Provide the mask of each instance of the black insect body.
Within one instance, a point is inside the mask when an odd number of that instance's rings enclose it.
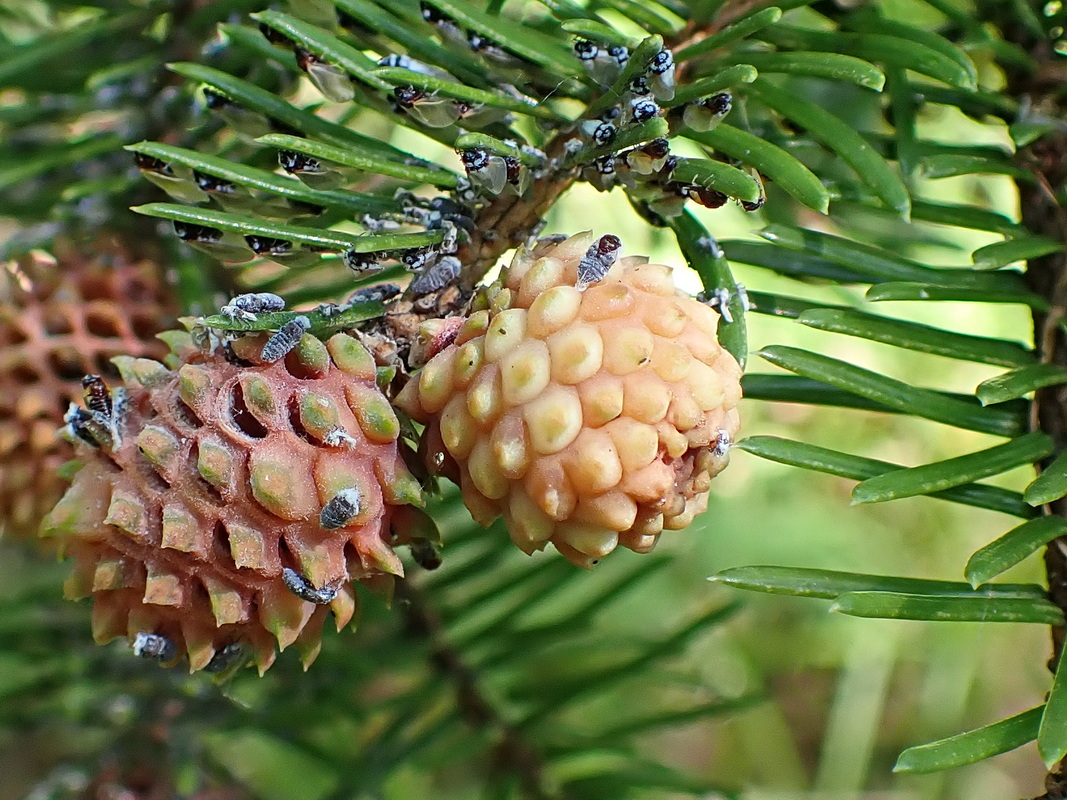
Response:
[[[624,64],[629,60],[630,54],[628,49],[624,46],[613,46],[608,48],[607,52],[620,66]]]
[[[461,151],[460,155],[468,176],[472,183],[493,195],[499,195],[507,185],[508,179],[508,171],[506,162],[502,157],[491,153],[481,148],[472,148]]]
[[[740,201],[742,208],[747,212],[755,211],[761,208],[766,202],[766,194],[762,178],[758,172],[754,169],[747,170],[759,186],[759,195],[755,201]]]
[[[206,672],[214,674],[224,672],[235,666],[245,658],[248,654],[246,649],[240,642],[231,642],[215,652],[211,659],[204,668]]]
[[[670,157],[668,139],[660,138],[651,141],[644,145],[630,150],[625,153],[624,158],[627,166],[636,173],[643,175],[650,175],[664,170]]]
[[[714,456],[722,457],[728,454],[731,444],[731,438],[728,431],[720,429],[717,434],[715,445],[713,451]]]
[[[207,88],[204,88],[204,95],[206,107],[212,110],[219,110],[226,107],[235,105],[236,104],[224,95]]]
[[[85,401],[87,409],[92,413],[102,415],[105,419],[110,419],[113,413],[113,405],[109,390],[103,379],[98,375],[85,375],[82,380]]]
[[[646,97],[639,97],[633,99],[630,104],[629,115],[631,123],[638,124],[648,121],[658,115],[660,110],[659,106],[652,100]]]
[[[583,61],[590,61],[594,59],[599,55],[600,49],[595,43],[587,40],[580,39],[575,42],[573,47],[576,56]]]
[[[141,153],[134,153],[135,162],[138,168],[144,171],[170,177],[174,175],[172,167],[166,162],[161,159]]]
[[[630,83],[628,87],[628,91],[635,96],[646,96],[651,94],[651,89],[648,84],[646,77],[642,75],[637,75]]]
[[[176,221],[173,224],[174,229],[179,238],[183,241],[194,243],[216,243],[222,240],[223,234],[221,230],[212,227]]]
[[[437,569],[442,563],[442,559],[439,549],[430,541],[423,539],[418,539],[411,542],[409,546],[410,551],[415,562],[424,569],[429,570]]]
[[[401,108],[405,110],[410,110],[420,100],[426,97],[426,93],[420,88],[413,86],[398,86],[393,91],[392,96],[395,103]]]
[[[599,146],[608,146],[615,140],[618,130],[615,125],[609,122],[602,122],[593,130],[592,137],[595,144]]]
[[[159,634],[139,632],[134,639],[132,646],[134,654],[138,657],[156,660],[162,662],[168,662],[174,660],[177,654],[177,646],[169,639]]]
[[[195,181],[198,187],[203,191],[208,193],[229,194],[236,192],[236,185],[232,182],[222,179],[194,170],[193,175]]]
[[[670,50],[664,49],[655,54],[650,60],[648,66],[649,72],[656,75],[662,75],[674,67],[673,55]]]
[[[455,23],[452,19],[432,5],[426,2],[420,2],[421,13],[424,20],[435,24],[441,22]]]
[[[271,363],[280,360],[295,348],[303,336],[311,327],[310,321],[307,316],[301,315],[284,324],[279,330],[268,339],[261,352],[260,357],[263,362]]]
[[[691,103],[686,105],[682,115],[683,123],[692,130],[699,132],[706,132],[714,129],[732,109],[732,94],[723,92],[697,102]]]
[[[311,52],[301,47],[296,47],[294,51],[298,67],[305,72],[318,89],[328,98],[336,102],[348,102],[354,98],[354,87],[346,71],[338,65],[324,61]]]
[[[420,88],[413,86],[398,86],[393,91],[392,96],[395,108],[399,111],[410,114],[413,118],[429,127],[442,128],[454,123],[459,117],[461,109],[460,105],[450,99],[429,94]]]
[[[331,530],[347,526],[360,512],[361,508],[359,491],[354,488],[349,488],[341,491],[328,501],[320,512],[320,525],[323,529]]]
[[[315,604],[322,605],[330,603],[336,596],[338,592],[338,587],[325,587],[321,589],[317,589],[303,576],[291,568],[285,567],[282,571],[282,580],[286,587],[295,595],[301,599]]]
[[[291,253],[293,248],[293,244],[290,240],[254,235],[246,235],[244,238],[249,247],[255,254],[272,256],[285,255]]]
[[[660,101],[668,101],[674,98],[676,81],[674,60],[672,52],[665,48],[653,56],[648,65],[648,84],[655,98]]]
[[[412,271],[419,270],[429,262],[433,256],[433,251],[427,248],[417,248],[409,250],[403,252],[399,260],[404,264],[406,268]]]
[[[694,185],[688,187],[687,196],[706,208],[713,209],[719,208],[725,204],[729,198],[726,194],[708,187]]]
[[[324,171],[319,161],[309,156],[294,151],[286,150],[280,150],[278,156],[279,164],[288,174],[311,173],[320,173]]]
[[[352,249],[342,252],[342,258],[344,265],[357,274],[362,274],[367,272],[380,271],[381,267],[379,254],[372,252],[363,253]]]
[[[617,260],[622,244],[620,239],[613,235],[604,235],[585,252],[579,263],[577,285],[580,290],[603,279]]]
[[[583,178],[599,191],[608,191],[617,183],[618,177],[617,169],[618,159],[614,154],[609,154],[594,160],[590,166],[583,168]]]

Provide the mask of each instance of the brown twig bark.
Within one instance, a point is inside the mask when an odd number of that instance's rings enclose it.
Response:
[[[1016,160],[1033,174],[1034,181],[1018,181],[1021,221],[1030,233],[1067,243],[1067,211],[1059,201],[1067,183],[1067,134],[1061,129],[1050,132],[1016,153]],[[1049,40],[1035,36],[1012,11],[991,3],[986,9],[1006,40],[1019,46],[1033,59],[1034,69],[1006,68],[1007,90],[1023,107],[1057,120],[1067,119],[1061,81],[1055,79],[1063,67]],[[1067,366],[1067,255],[1059,252],[1029,260],[1025,278],[1031,290],[1048,301],[1048,311],[1033,310],[1035,346],[1040,362]],[[1054,440],[1057,454],[1067,448],[1067,386],[1054,386],[1037,391],[1031,409],[1031,428],[1046,433]],[[1047,545],[1045,560],[1050,599],[1067,614],[1067,538],[1062,537]],[[1062,761],[1047,776],[1044,794],[1034,800],[1063,800],[1067,795],[1067,771]],[[1063,625],[1051,628],[1052,650],[1048,668],[1054,671],[1062,658],[1067,631]],[[1044,513],[1067,516],[1067,497],[1047,505]]]

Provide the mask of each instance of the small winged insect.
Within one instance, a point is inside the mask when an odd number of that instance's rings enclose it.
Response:
[[[596,146],[603,147],[610,145],[615,140],[618,130],[613,123],[601,120],[591,132],[591,137]]]
[[[135,636],[132,647],[135,656],[164,662],[173,661],[177,654],[176,645],[167,637],[152,633],[140,632]]]
[[[336,596],[338,592],[338,587],[325,587],[321,589],[317,589],[303,576],[291,568],[285,567],[282,571],[282,580],[286,587],[295,595],[301,599],[315,604],[322,605],[330,603]]]
[[[193,171],[193,177],[198,187],[203,191],[209,194],[232,194],[236,192],[236,186],[233,182],[218,178],[198,171]]]
[[[465,49],[469,46],[465,32],[457,25],[456,21],[428,3],[420,2],[423,19],[435,26],[443,39],[454,47]]]
[[[326,530],[332,530],[346,526],[359,514],[361,509],[360,496],[358,490],[354,488],[348,488],[340,491],[324,505],[320,513],[319,520],[321,527]]]
[[[229,106],[235,105],[231,100],[224,95],[207,88],[203,90],[206,107],[212,110],[220,110]]]
[[[272,257],[277,256],[283,256],[291,254],[293,250],[293,244],[290,240],[254,235],[246,235],[244,238],[249,247],[256,255]]]
[[[599,46],[593,42],[587,40],[577,39],[573,46],[574,51],[577,58],[584,63],[592,61],[597,58],[600,52]]]
[[[620,239],[613,235],[604,235],[588,249],[579,262],[577,280],[577,288],[583,290],[590,285],[603,279],[617,260],[622,244]]]
[[[729,432],[723,429],[718,429],[717,436],[713,452],[714,456],[722,457],[727,455],[732,442]]]
[[[461,262],[453,256],[443,256],[425,268],[423,272],[414,279],[409,288],[412,294],[416,296],[421,296],[444,288],[457,278],[461,271]]]
[[[595,160],[583,170],[583,178],[599,191],[608,191],[616,184],[618,177],[616,169],[617,163],[617,157],[613,154],[608,154]]]
[[[759,194],[756,200],[751,202],[742,200],[740,203],[743,209],[747,212],[755,211],[762,207],[766,201],[766,194],[762,178],[756,169],[749,169],[748,173],[755,181],[758,185],[759,189]]]
[[[506,162],[502,157],[491,153],[482,148],[472,148],[461,151],[460,156],[468,176],[472,183],[493,195],[499,195],[507,185],[508,179],[508,171]]]
[[[635,97],[630,102],[628,112],[628,121],[633,124],[640,124],[653,118],[659,114],[660,109],[656,102],[647,97]]]
[[[392,96],[397,110],[408,113],[415,119],[428,127],[437,128],[446,127],[456,122],[460,115],[460,106],[449,98],[428,94],[420,88],[412,86],[399,86],[394,89]]]
[[[675,66],[672,52],[668,49],[663,49],[651,58],[648,65],[647,78],[649,87],[657,101],[667,101],[673,99],[675,91]]]
[[[685,106],[682,118],[685,125],[692,130],[698,132],[705,132],[713,130],[728,115],[732,108],[732,94],[723,92]]]
[[[503,157],[506,171],[507,183],[514,188],[516,194],[522,196],[529,187],[530,181],[530,173],[528,169],[518,158],[508,155]]]
[[[630,54],[628,49],[624,46],[612,46],[608,48],[607,54],[611,57],[621,66],[625,64],[629,60]]]
[[[473,232],[475,224],[472,210],[466,205],[444,196],[440,196],[432,199],[429,204],[430,214],[426,224],[430,229],[437,229],[450,223],[469,232]]]
[[[405,266],[405,268],[411,271],[417,271],[427,264],[433,257],[433,251],[428,248],[413,248],[402,252],[398,258]]]
[[[626,48],[613,48],[605,49],[592,42],[580,40],[575,43],[575,52],[589,76],[597,83],[602,86],[608,86],[617,78],[629,54]]]
[[[225,672],[236,666],[243,661],[247,654],[245,647],[240,642],[232,642],[217,650],[204,668],[206,672],[214,674]]]
[[[322,173],[324,170],[321,164],[318,160],[304,154],[288,150],[281,150],[278,155],[279,165],[289,174],[301,174],[306,173],[315,174]]]
[[[713,209],[718,208],[725,204],[729,198],[723,193],[716,190],[698,185],[671,181],[664,185],[665,190],[679,198],[692,199],[700,205]]]
[[[87,375],[82,380],[84,401],[86,408],[82,409],[72,402],[64,418],[65,430],[69,436],[76,437],[93,446],[112,450],[121,444],[121,436],[120,429],[126,401],[125,390],[118,388],[111,391],[99,375]]]
[[[136,166],[141,170],[145,172],[150,172],[164,176],[174,176],[173,168],[166,162],[161,159],[138,152],[134,154]]]
[[[193,243],[217,243],[222,239],[223,233],[220,229],[189,223],[175,221],[173,224],[175,232],[182,241]]]
[[[268,364],[279,360],[285,356],[297,346],[303,336],[311,327],[310,321],[307,316],[301,315],[287,322],[275,333],[268,339],[261,352],[260,359]]]
[[[628,87],[628,92],[635,96],[646,96],[652,93],[648,83],[647,78],[643,75],[638,75],[633,78]]]
[[[256,321],[258,314],[275,312],[285,310],[285,300],[274,293],[262,293],[249,293],[236,296],[227,304],[220,309],[220,313],[232,320]]]
[[[424,569],[429,570],[434,570],[441,566],[442,562],[440,551],[433,543],[425,539],[416,539],[411,542],[409,546],[412,557],[417,564]]]
[[[624,158],[628,167],[636,173],[643,175],[650,175],[664,169],[669,155],[669,143],[667,139],[659,138],[651,141],[646,144],[626,152]]]
[[[381,271],[381,267],[379,254],[374,252],[358,252],[353,249],[342,252],[342,259],[346,267],[358,275],[370,272]]]
[[[203,192],[190,177],[190,170],[183,168],[177,170],[170,164],[158,158],[140,153],[134,153],[135,163],[145,178],[163,190],[170,196],[180,202],[193,204],[203,202],[206,198]]]
[[[90,375],[83,376],[82,383],[86,407],[92,413],[98,414],[108,419],[112,416],[113,410],[112,400],[107,385],[99,375]]]
[[[353,99],[355,92],[353,84],[347,72],[338,65],[326,62],[304,48],[296,47],[295,54],[298,67],[306,73],[312,82],[324,96],[335,102],[347,102]]]

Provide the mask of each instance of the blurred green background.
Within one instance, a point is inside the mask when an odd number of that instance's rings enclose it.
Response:
[[[1035,625],[987,626],[865,620],[831,614],[825,601],[745,594],[741,614],[661,668],[687,677],[693,703],[714,694],[730,698],[762,693],[767,700],[735,715],[646,736],[648,753],[744,790],[746,800],[877,800],[1000,800],[1037,794],[1045,772],[1032,746],[943,775],[895,777],[891,768],[900,750],[1018,713],[1041,702],[1050,680],[1044,665],[1050,652],[1048,629]],[[966,556],[1013,525],[996,513],[921,497],[856,508],[848,504],[853,482],[791,468],[735,451],[730,468],[713,483],[710,510],[687,531],[665,534],[656,552],[673,556],[668,566],[601,613],[595,636],[610,638],[613,631],[668,632],[711,605],[735,599],[738,593],[706,581],[713,573],[737,565],[774,564],[962,581]],[[742,407],[743,435],[778,435],[909,466],[955,456],[997,443],[994,438],[895,415],[745,400]],[[786,320],[751,313],[748,318],[751,350],[777,342],[806,347],[920,386],[968,393],[999,370],[819,332]],[[655,262],[684,263],[670,232],[651,228],[633,212],[621,193],[600,194],[585,184],[572,189],[552,211],[546,233],[588,230],[621,236],[626,254],[648,254]],[[1028,342],[1033,338],[1029,316],[1023,307],[949,303],[893,304],[892,313],[947,329]],[[1008,178],[966,178],[920,182],[916,197],[979,205],[1017,219],[1017,199]],[[994,239],[981,234],[925,224],[927,240],[904,253],[922,263],[968,266],[970,251]],[[920,119],[924,139],[1011,146],[1005,129],[945,111]],[[853,305],[862,302],[862,292],[800,283],[736,263],[734,276],[750,289]],[[26,757],[26,742],[16,735],[0,736],[0,800],[19,799],[47,762]],[[719,210],[694,209],[718,239],[750,238],[779,212],[773,185],[763,212],[746,213],[733,203]],[[582,591],[638,563],[642,557],[620,550],[597,569]],[[890,243],[901,221],[868,216],[852,222],[868,230],[872,241]],[[408,131],[397,131],[396,141],[427,157],[456,158]],[[1003,579],[1040,582],[1044,571],[1035,557]],[[620,691],[598,699],[592,707],[610,715],[613,705],[633,701]],[[827,217],[801,216],[809,227],[835,232]],[[1019,470],[1000,484],[1020,490],[1031,476]],[[774,372],[753,353],[748,371]],[[919,4],[897,3],[897,14],[909,15]],[[700,288],[694,275],[688,275],[687,288]],[[360,128],[373,131],[380,118]],[[542,552],[534,560],[559,558]]]

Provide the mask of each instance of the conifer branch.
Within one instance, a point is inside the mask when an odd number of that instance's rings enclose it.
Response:
[[[466,722],[472,726],[490,733],[496,740],[494,751],[495,767],[502,773],[517,776],[524,795],[528,800],[564,800],[563,795],[550,790],[546,779],[544,759],[538,747],[515,725],[510,722],[485,692],[478,675],[450,641],[443,620],[431,606],[422,592],[407,579],[397,582],[396,596],[404,611],[409,629],[428,643],[431,651],[429,661],[454,687],[457,706]]]

